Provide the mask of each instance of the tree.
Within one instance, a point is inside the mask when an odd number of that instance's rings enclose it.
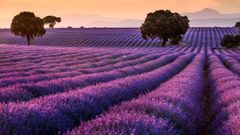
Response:
[[[146,18],[140,29],[141,29],[141,33],[143,38],[145,39],[149,39],[149,38],[153,39],[158,38],[161,40],[162,40],[162,46],[165,46],[167,41],[170,39],[174,42],[176,43],[177,42],[178,43],[182,34],[185,34],[189,27],[189,22],[188,17],[184,16],[181,16],[181,15],[177,13],[173,13],[169,10],[159,10],[152,13],[149,13]]]
[[[236,27],[240,28],[240,22],[238,22],[235,24],[235,28]]]
[[[222,39],[221,41],[221,45],[224,47],[229,48],[235,47],[236,45],[236,40],[235,36],[231,35],[225,35]]]
[[[180,36],[176,37],[171,40],[171,44],[175,45],[179,44],[179,42],[183,39],[181,38],[183,37]]]
[[[29,44],[30,46],[30,41],[36,37],[40,37],[44,35],[46,32],[46,30],[44,28],[44,23],[42,19],[38,17],[36,17],[34,13],[30,12],[21,12],[21,13],[15,16],[12,21],[11,26],[11,32],[16,35],[19,36],[21,36],[27,39],[28,46]]]
[[[240,47],[240,35],[236,35],[235,38],[235,45],[238,47]]]
[[[49,28],[53,28],[56,24],[56,23],[60,23],[61,21],[61,17],[49,16],[47,16],[43,18],[44,22],[44,24],[49,24]]]
[[[239,28],[238,29],[239,34],[240,32],[240,22],[238,22],[235,24],[235,27]]]

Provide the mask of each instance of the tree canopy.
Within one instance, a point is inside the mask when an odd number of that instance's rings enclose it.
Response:
[[[181,15],[177,13],[173,13],[169,10],[159,10],[152,13],[149,13],[146,18],[140,29],[141,29],[141,33],[143,38],[146,39],[153,39],[158,38],[162,40],[162,46],[165,46],[167,41],[169,40],[169,39],[173,41],[173,43],[178,43],[181,39],[181,35],[184,34],[185,34],[189,27],[189,21],[187,16],[181,16]]]
[[[236,22],[235,27],[236,27],[240,28],[240,22]]]
[[[47,16],[43,18],[44,22],[44,24],[48,24],[49,26],[49,28],[55,28],[53,27],[57,24],[55,23],[60,23],[61,21],[61,17],[49,16]]]
[[[221,43],[221,44],[223,47],[230,48],[236,47],[240,46],[240,35],[235,35],[237,36],[231,35],[226,35],[222,38]]]
[[[15,16],[12,21],[11,26],[11,32],[16,35],[21,36],[27,39],[28,46],[29,44],[30,46],[30,41],[36,37],[38,37],[43,36],[46,32],[46,30],[44,28],[44,23],[42,19],[38,17],[37,18],[33,12],[21,12],[21,13]]]

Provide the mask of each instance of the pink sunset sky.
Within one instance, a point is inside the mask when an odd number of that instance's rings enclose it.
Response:
[[[1,11],[0,20],[0,27],[6,27],[13,17],[15,15],[22,11],[30,11],[34,12],[38,16],[43,17],[47,15],[52,15],[61,16],[74,14],[89,15],[98,15],[111,18],[128,19],[144,19],[147,13],[159,9],[169,9],[175,12],[191,12],[198,11],[204,8],[212,8],[217,10],[223,13],[231,13],[240,12],[240,0],[0,0],[0,13]]]

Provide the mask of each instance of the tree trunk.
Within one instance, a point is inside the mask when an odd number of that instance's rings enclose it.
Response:
[[[165,47],[168,40],[167,38],[163,38],[162,47]]]
[[[53,29],[54,26],[55,25],[51,23],[49,26],[49,28]]]
[[[30,42],[31,40],[30,36],[27,36],[27,44],[30,45]]]

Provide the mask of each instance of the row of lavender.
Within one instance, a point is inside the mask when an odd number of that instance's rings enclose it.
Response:
[[[45,53],[38,53],[45,48],[38,47],[34,49],[28,50],[21,49],[21,51],[17,52],[20,47],[14,48],[17,50],[11,49],[11,52],[6,52],[12,47],[10,46],[4,45],[0,51],[3,57],[1,64],[2,68],[0,70],[1,73],[0,78],[0,83],[1,93],[0,91],[1,102],[25,100],[29,100],[36,97],[66,91],[77,88],[84,87],[102,82],[107,82],[112,80],[142,73],[156,69],[165,64],[172,61],[176,57],[172,57],[168,59],[164,59],[160,57],[165,55],[168,51],[164,54],[148,53],[141,52],[141,53],[128,52],[124,51],[123,53],[115,53],[108,50],[108,52],[103,51],[93,54],[94,50],[93,49],[84,51],[82,48],[80,52],[69,51],[59,52],[60,49],[46,51]],[[23,56],[22,52],[26,52]]]
[[[239,127],[240,125],[239,121],[240,115],[239,100],[240,102],[240,71],[239,73],[240,67],[240,57],[238,56],[234,56],[230,57],[226,55],[219,54],[218,56],[214,54],[210,53],[209,54],[209,80],[211,87],[211,93],[210,97],[211,101],[210,106],[210,116],[211,122],[209,127],[209,131],[213,134],[217,135],[221,134],[222,135],[239,135],[240,133]]]
[[[159,58],[162,55],[155,52],[150,53],[147,51],[139,53],[122,51],[125,53],[117,53],[112,51],[104,52],[106,51],[95,53],[93,56],[92,52],[98,52],[91,49],[91,52],[85,48],[86,51],[82,48],[80,52],[70,50],[70,51],[64,50],[64,53],[60,52],[61,48],[56,49],[52,48],[53,49],[38,47],[34,47],[37,49],[30,49],[27,47],[22,50],[23,48],[17,46],[13,49],[9,46],[5,45],[5,51],[2,46],[1,52],[7,59],[3,57],[1,64],[2,68],[0,70],[1,74],[0,76],[1,102],[29,100],[36,97],[67,91],[77,88],[89,86],[97,83],[110,81],[116,79],[123,78],[127,76],[139,74],[159,68],[163,59]],[[230,64],[235,72],[239,71],[237,67],[239,65],[233,66],[236,64]],[[176,51],[185,51],[175,47],[175,50],[171,50],[171,52]],[[233,55],[238,52],[228,52],[227,55]],[[11,49],[10,54],[3,52]],[[39,50],[47,53],[43,53],[39,54]],[[165,49],[165,54],[170,52]],[[193,52],[198,52],[196,48]]]
[[[143,64],[133,63],[125,69],[109,71],[103,74],[102,73],[91,75],[93,74],[79,76],[78,78],[72,77],[68,79],[61,80],[57,79],[54,84],[50,81],[40,84],[35,83],[16,89],[11,89],[9,90],[1,89],[3,97],[7,95],[6,99],[13,98],[5,103],[1,103],[0,108],[0,128],[1,134],[55,134],[60,131],[63,132],[76,126],[83,121],[91,119],[100,114],[110,107],[121,102],[132,99],[137,96],[153,90],[161,84],[182,70],[191,60],[195,55],[191,53],[186,54],[182,53],[164,54],[151,54],[151,53],[146,56],[154,60],[146,60]],[[21,98],[14,98],[22,94],[26,97],[31,96],[23,102],[19,102]],[[20,90],[19,95],[14,92],[8,96],[10,92],[14,90]],[[94,85],[96,81],[104,82]]]
[[[240,63],[239,50],[212,50],[200,44],[195,47],[183,47],[152,49],[125,49],[121,50],[114,48],[73,48],[25,46],[1,45],[0,62],[1,66],[0,85],[0,94],[1,98],[0,111],[0,134],[55,134],[59,132],[69,134],[164,134],[198,134],[208,127],[209,132],[213,134],[239,134],[238,126],[239,110],[239,101],[240,79],[239,75]],[[211,85],[209,108],[205,109],[202,102],[206,92],[206,80]],[[210,122],[206,125],[206,113],[204,109],[208,111]],[[204,76],[205,71],[209,77]]]
[[[191,41],[194,46],[189,46],[185,47],[179,46],[163,48],[146,48],[142,49],[116,48],[84,48],[48,47],[5,45],[0,45],[0,103],[0,134],[56,134],[59,132],[69,134],[188,134],[197,134],[201,133],[220,134],[240,134],[238,121],[240,114],[239,106],[240,74],[240,50],[211,49],[218,45],[216,40],[206,35],[209,33],[206,29],[201,29],[195,39]],[[204,102],[208,96],[209,94],[208,102]],[[195,35],[196,31],[191,33]],[[217,35],[218,39],[221,35]]]
[[[88,46],[101,47],[105,46],[110,47],[134,47],[159,46],[159,40],[151,40],[145,41],[147,40],[142,39],[139,29],[116,29],[107,28],[103,29],[61,29],[47,30],[46,36],[36,39],[33,44],[38,45],[42,45],[65,46],[75,46],[79,47]],[[236,34],[237,30],[234,28],[226,27],[228,28],[222,28],[218,27],[210,28],[194,27],[196,28],[190,28],[187,32],[183,37],[183,41],[188,45],[196,47],[197,44],[203,45],[204,42],[206,46],[215,48],[216,47],[220,47],[220,40],[224,34]],[[12,35],[9,30],[0,30],[0,43],[13,44],[26,44],[25,39]]]
[[[226,135],[240,135],[239,125],[240,111],[239,107],[240,99],[240,57],[236,55],[234,56],[225,55],[220,52],[215,53],[210,49],[206,54],[201,53],[197,55],[189,65],[177,75],[173,77],[168,81],[164,83],[154,91],[133,100],[111,108],[109,111],[90,121],[84,122],[77,128],[65,134],[71,135],[106,134],[164,134],[168,135],[179,134],[203,134]],[[210,96],[208,100],[203,103],[207,96]],[[204,71],[206,75],[204,79]],[[210,88],[206,85],[209,84]]]
[[[188,66],[178,74],[163,84],[154,91],[133,100],[114,107],[110,109],[110,111],[99,117],[91,121],[83,123],[78,129],[74,130],[69,134],[73,135],[78,134],[143,134],[162,134],[166,135],[183,134],[197,134],[202,128],[204,124],[204,115],[202,110],[201,102],[201,98],[203,94],[204,88],[204,79],[203,74],[205,58],[204,54],[198,54]]]

